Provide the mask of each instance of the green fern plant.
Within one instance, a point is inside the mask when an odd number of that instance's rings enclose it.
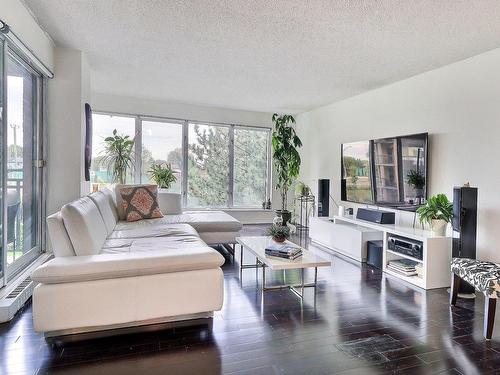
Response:
[[[448,199],[446,195],[442,194],[438,194],[430,198],[429,199],[426,204],[422,206],[417,209],[417,213],[419,216],[419,220],[422,224],[425,223],[431,224],[433,220],[443,220],[447,222],[447,223],[451,222],[453,215],[453,205]]]
[[[148,172],[152,180],[157,184],[159,188],[169,189],[173,183],[177,181],[177,177],[176,177],[172,168],[170,164],[153,163],[153,164]]]

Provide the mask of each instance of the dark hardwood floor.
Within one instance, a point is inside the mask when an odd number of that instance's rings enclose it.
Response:
[[[500,324],[498,318],[493,341],[487,342],[482,338],[483,298],[479,295],[476,301],[459,299],[456,307],[450,309],[446,289],[427,291],[412,288],[382,274],[379,270],[353,263],[339,256],[325,255],[332,260],[332,268],[318,269],[319,286],[316,292],[307,288],[302,302],[289,290],[261,292],[255,269],[244,269],[241,280],[238,268],[239,254],[238,250],[236,261],[225,265],[225,300],[223,309],[215,314],[212,326],[203,325],[128,335],[56,346],[47,344],[42,336],[33,331],[31,309],[29,302],[11,323],[0,325],[0,374],[213,374],[426,374],[440,373],[461,374],[500,374]],[[263,232],[263,226],[245,226],[244,234],[257,235]],[[299,273],[287,270],[286,281],[298,280]],[[276,272],[271,282],[281,283],[285,275]]]

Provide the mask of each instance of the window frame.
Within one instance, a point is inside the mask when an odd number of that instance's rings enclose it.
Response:
[[[46,210],[46,193],[45,184],[47,173],[45,166],[47,134],[46,130],[47,108],[47,76],[33,61],[32,57],[28,56],[18,44],[10,38],[0,35],[3,45],[0,52],[3,56],[2,77],[2,94],[4,102],[4,111],[0,125],[2,129],[0,132],[2,144],[1,171],[2,186],[6,187],[8,178],[7,157],[7,118],[8,114],[7,93],[7,59],[11,59],[19,64],[34,76],[34,85],[32,102],[33,122],[33,133],[36,137],[37,142],[33,154],[35,186],[32,186],[36,201],[36,236],[35,245],[21,256],[10,264],[7,264],[7,225],[2,225],[1,246],[2,250],[0,254],[2,264],[0,275],[0,288],[6,285],[19,274],[23,271],[45,251],[46,239],[46,228],[44,219]],[[3,223],[7,223],[7,207],[4,196],[0,203]],[[6,188],[2,190],[6,193]]]
[[[222,207],[216,207],[220,209],[249,210],[261,209],[261,204],[249,206],[234,206],[234,199],[234,135],[235,129],[239,129],[259,131],[267,133],[266,164],[266,180],[265,184],[266,200],[271,198],[272,190],[272,160],[271,137],[272,128],[267,127],[253,126],[238,124],[194,120],[139,114],[94,110],[93,114],[113,116],[131,117],[135,118],[135,160],[134,183],[138,184],[142,182],[142,137],[143,121],[163,123],[168,126],[169,123],[182,125],[182,156],[183,154],[181,188],[182,204],[184,208],[200,210],[209,210],[213,208],[205,207],[188,206],[188,161],[189,139],[189,125],[193,124],[224,127],[228,128],[229,134],[229,176],[227,205]]]

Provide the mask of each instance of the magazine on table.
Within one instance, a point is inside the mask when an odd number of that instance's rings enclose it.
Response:
[[[283,254],[288,255],[300,253],[302,252],[301,248],[297,246],[290,244],[286,243],[288,244],[272,244],[265,248],[266,253],[271,252],[277,254]]]

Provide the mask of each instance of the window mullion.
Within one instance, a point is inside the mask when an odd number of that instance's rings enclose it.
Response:
[[[187,207],[188,178],[188,151],[189,141],[188,137],[189,131],[189,121],[184,121],[182,129],[182,180],[181,184],[182,202],[184,207]]]
[[[231,125],[229,129],[229,175],[228,177],[229,181],[228,192],[228,206],[233,208],[234,204],[234,163],[234,132],[235,126]]]
[[[142,180],[142,119],[138,116],[136,116],[135,119],[135,164],[134,180],[136,184],[142,183],[141,178]]]

